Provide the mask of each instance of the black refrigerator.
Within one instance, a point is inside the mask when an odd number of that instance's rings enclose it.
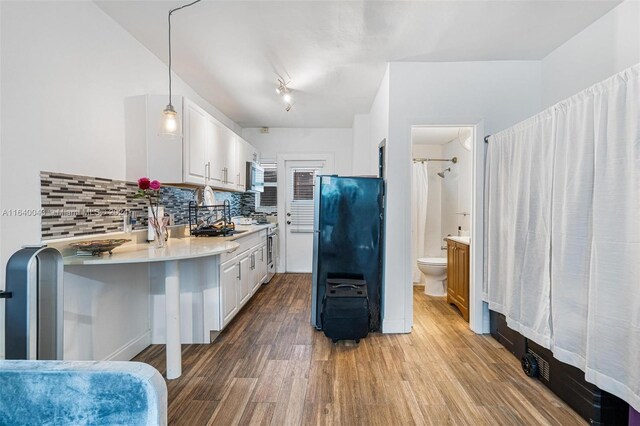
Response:
[[[321,329],[320,317],[327,278],[350,278],[366,280],[371,316],[370,331],[379,331],[381,320],[382,263],[383,255],[384,179],[371,177],[316,176],[314,199],[314,235],[311,322],[317,329]]]

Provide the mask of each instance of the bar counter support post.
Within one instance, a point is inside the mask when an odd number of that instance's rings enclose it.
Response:
[[[181,376],[182,372],[181,355],[180,314],[180,295],[179,268],[177,260],[165,261],[165,293],[166,315],[166,373],[167,379],[175,379]]]

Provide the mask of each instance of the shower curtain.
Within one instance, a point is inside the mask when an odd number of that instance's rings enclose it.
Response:
[[[413,274],[413,282],[420,282],[422,275],[417,266],[417,259],[424,256],[426,232],[427,214],[428,178],[428,171],[426,163],[417,163],[413,163],[412,176],[412,248]]]
[[[628,402],[638,411],[640,404],[640,63],[558,104],[539,115],[490,138],[487,167],[487,215],[486,296],[491,308],[504,314],[526,337],[537,340],[542,330],[548,335],[547,344],[557,359],[582,369],[588,381]],[[539,133],[531,132],[525,136],[525,123],[541,118],[548,114],[547,125],[552,132],[550,142]],[[550,232],[549,245],[541,244],[540,232]],[[549,224],[530,228],[525,233],[518,224]],[[541,155],[540,150],[550,155],[548,163],[539,162]],[[531,149],[522,149],[519,136],[523,136]],[[529,266],[519,269],[519,259],[524,259]],[[533,181],[533,168],[543,168]],[[542,285],[545,275],[549,277],[549,286]],[[526,327],[533,324],[540,326],[532,330]],[[540,184],[540,178],[551,185]],[[518,190],[530,193],[524,197]],[[531,167],[521,168],[528,162]]]

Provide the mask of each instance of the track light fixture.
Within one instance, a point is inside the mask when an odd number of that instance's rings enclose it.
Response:
[[[283,101],[285,104],[285,111],[289,112],[293,105],[293,99],[291,94],[291,90],[287,86],[291,81],[285,83],[282,79],[278,78],[278,85],[276,89],[276,93],[281,96]]]

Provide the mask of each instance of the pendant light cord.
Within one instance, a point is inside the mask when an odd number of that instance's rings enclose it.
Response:
[[[173,13],[177,11],[191,6],[195,4],[200,2],[202,0],[196,0],[192,2],[170,10],[168,14],[168,66],[169,88],[169,101],[168,105],[172,106],[172,76],[171,72],[172,64],[171,35],[171,17]]]

